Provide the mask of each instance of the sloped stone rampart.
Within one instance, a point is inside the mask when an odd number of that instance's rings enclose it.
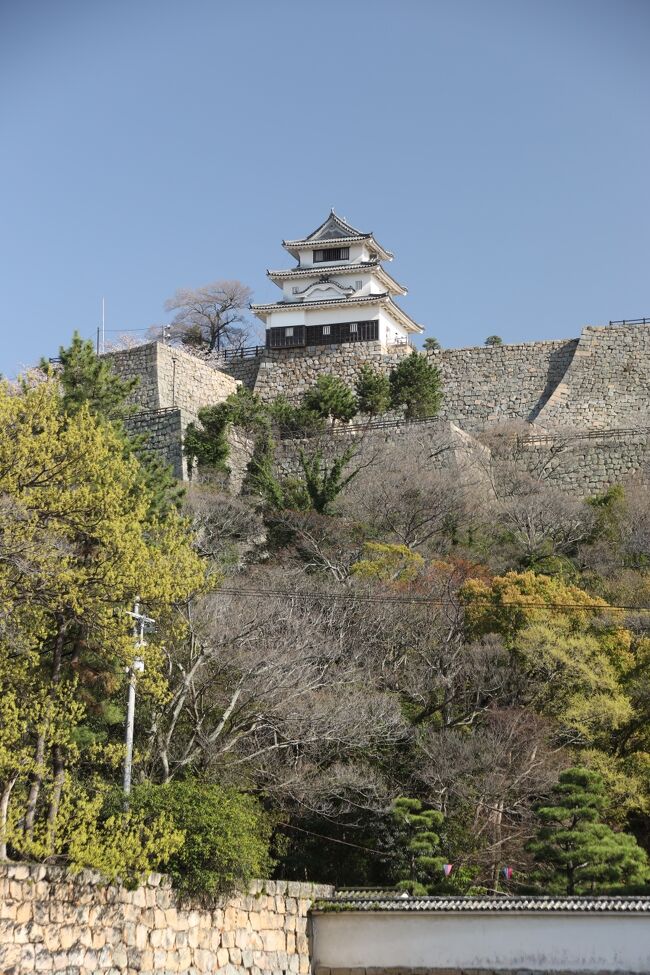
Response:
[[[280,881],[255,881],[246,895],[237,895],[209,904],[181,899],[160,875],[152,875],[146,884],[134,890],[102,884],[98,877],[86,870],[74,878],[58,867],[23,865],[0,865],[0,971],[5,975],[19,975],[30,972],[63,972],[67,975],[155,975],[181,972],[187,975],[220,972],[224,975],[307,975],[310,971],[310,940],[308,912],[314,898],[332,896],[332,887]]]
[[[314,385],[319,375],[326,373],[333,373],[353,388],[363,365],[369,365],[378,370],[388,373],[410,350],[407,346],[397,346],[389,352],[378,342],[361,342],[347,344],[299,349],[269,350],[259,361],[254,390],[264,401],[270,401],[282,394],[293,402],[299,401],[304,392]]]
[[[647,427],[650,419],[650,324],[621,326],[588,326],[583,329],[575,354],[565,374],[536,418],[538,424],[548,428],[570,425],[582,429],[601,429]]]
[[[492,423],[510,420],[534,420],[564,375],[572,360],[579,341],[575,339],[496,346],[445,350],[433,354],[432,359],[440,367],[443,389],[441,416],[458,424],[465,429],[474,430]]]
[[[201,407],[220,403],[239,386],[238,380],[180,349],[157,342],[152,343],[106,355],[113,369],[121,378],[138,378],[139,382],[132,395],[132,401],[143,410],[153,410],[163,408],[180,408],[193,418]]]
[[[125,427],[128,434],[133,437],[142,438],[145,449],[159,455],[164,462],[171,466],[175,477],[182,481],[186,476],[186,464],[183,452],[183,439],[189,418],[179,408],[154,411],[140,412],[126,418]]]
[[[544,471],[544,478],[575,497],[589,497],[606,491],[611,485],[624,483],[636,475],[650,475],[650,425],[644,429],[612,430],[563,436],[561,432],[544,437],[532,437],[520,453],[520,465],[537,477],[540,471]]]
[[[469,429],[476,429],[489,423],[512,419],[533,420],[566,372],[578,343],[576,339],[497,346],[451,349],[426,353],[429,359],[440,369],[444,394],[440,416]],[[322,373],[333,373],[353,388],[363,365],[369,365],[386,375],[410,350],[406,345],[387,350],[378,343],[351,344],[310,349],[270,351],[255,360],[235,361],[230,368],[266,402],[281,394],[296,402]]]

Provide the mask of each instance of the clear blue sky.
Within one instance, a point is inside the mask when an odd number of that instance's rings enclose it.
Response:
[[[0,3],[0,325],[0,370],[9,375],[68,341],[74,328],[93,337],[105,294],[109,329],[136,329],[164,320],[163,302],[178,286],[197,286],[219,278],[238,278],[253,287],[257,301],[280,296],[265,277],[265,268],[289,266],[279,241],[310,232],[331,207],[396,253],[391,272],[410,289],[402,305],[446,346],[475,345],[494,332],[509,342],[576,335],[583,324],[650,315],[649,285],[650,3],[646,0],[396,0],[310,2],[298,0],[5,0]]]

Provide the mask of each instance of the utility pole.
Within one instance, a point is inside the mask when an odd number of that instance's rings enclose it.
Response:
[[[123,788],[125,799],[125,809],[128,810],[128,800],[131,790],[135,705],[135,698],[137,674],[145,671],[144,661],[138,652],[145,646],[144,634],[146,624],[152,625],[156,621],[140,613],[140,606],[139,597],[135,597],[134,612],[127,611],[133,620],[133,631],[136,655],[131,666],[126,668],[129,679],[125,742],[126,746],[123,783]]]

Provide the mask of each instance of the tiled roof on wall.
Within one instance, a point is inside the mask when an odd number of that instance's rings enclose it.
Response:
[[[314,910],[333,911],[340,910],[374,912],[381,911],[404,912],[431,912],[444,913],[449,912],[482,913],[535,913],[546,912],[569,913],[621,913],[650,914],[650,896],[559,897],[545,896],[450,897],[430,896],[423,897],[405,896],[399,892],[382,890],[347,890],[315,905]]]

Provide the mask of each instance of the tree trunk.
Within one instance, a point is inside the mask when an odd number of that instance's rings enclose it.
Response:
[[[575,894],[575,873],[573,865],[567,865],[567,895],[572,896]]]
[[[40,771],[35,771],[29,792],[24,823],[24,835],[30,839],[33,839],[33,829],[38,798],[42,781],[42,775]],[[37,741],[35,757],[37,768],[42,768],[45,754],[45,743],[46,737],[44,731],[39,734]]]
[[[17,779],[17,774],[8,780],[0,797],[0,860],[8,860],[7,851],[7,837],[6,833],[8,814],[8,809],[10,796]]]
[[[54,852],[56,824],[65,775],[65,770],[63,750],[59,744],[54,744],[52,751],[54,771],[53,787],[47,817],[47,830],[48,838],[47,843],[50,855]],[[54,696],[57,687],[61,679],[64,639],[65,632],[63,619],[59,619],[59,627],[53,653],[52,678],[52,696]]]
[[[56,824],[65,777],[65,767],[62,749],[59,745],[55,745],[53,749],[54,765],[54,776],[52,793],[49,806],[47,820],[47,843],[49,856],[55,853]]]

